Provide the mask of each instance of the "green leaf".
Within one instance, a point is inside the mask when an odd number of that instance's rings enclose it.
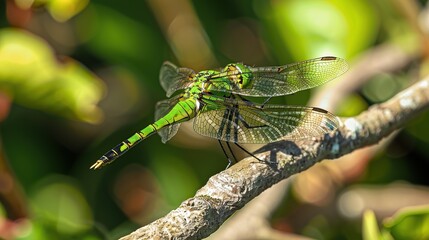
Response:
[[[429,239],[429,205],[423,205],[425,206],[410,207],[404,208],[398,211],[395,215],[388,219],[383,223],[385,229],[390,232],[390,233],[395,240],[406,239]]]
[[[265,22],[274,45],[276,57],[282,61],[290,60],[287,56],[291,55],[293,59],[300,59],[311,58],[316,56],[333,55],[348,58],[358,53],[367,47],[375,41],[379,23],[374,7],[369,1],[355,0],[344,1],[340,0],[309,0],[305,1],[297,0],[291,0],[289,1],[258,1],[255,8],[260,16]]]
[[[363,234],[363,239],[366,240],[371,240],[380,239],[380,233],[375,215],[373,211],[371,210],[367,210],[364,212],[363,219],[363,230],[362,228]]]
[[[104,91],[104,87],[101,81],[83,66],[77,62],[71,59],[66,59],[62,63],[58,62],[52,50],[45,41],[36,36],[25,31],[14,29],[4,29],[0,31],[0,91],[12,98],[14,102],[32,108],[54,113],[61,116],[89,122],[95,122],[99,121],[102,115],[100,110],[96,105],[102,96]]]
[[[90,0],[36,0],[32,1],[20,0],[15,0],[17,5],[23,8],[28,8],[32,6],[35,7],[41,6],[45,6],[48,11],[54,19],[60,22],[64,22],[76,15],[84,9],[88,4]]]

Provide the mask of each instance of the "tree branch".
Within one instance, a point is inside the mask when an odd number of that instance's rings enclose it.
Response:
[[[343,119],[343,125],[336,131],[319,139],[311,139],[293,142],[283,141],[269,144],[257,151],[257,156],[264,161],[259,161],[252,157],[247,158],[210,178],[206,185],[199,190],[194,197],[183,202],[180,206],[163,217],[120,239],[200,239],[208,236],[216,230],[228,217],[266,189],[280,181],[309,168],[323,159],[334,159],[360,148],[374,144],[390,134],[423,110],[429,106],[429,76],[398,94],[387,102],[374,106],[357,116]]]

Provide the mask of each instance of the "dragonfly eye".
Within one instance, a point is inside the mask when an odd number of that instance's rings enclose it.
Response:
[[[226,75],[231,83],[233,83],[237,88],[241,89],[245,87],[249,82],[250,77],[249,76],[250,71],[245,65],[238,63],[234,64],[229,64],[224,68],[223,72],[226,72]]]
[[[252,76],[250,71],[248,67],[240,63],[235,63],[237,64],[230,64],[233,65],[235,74],[233,74],[233,76],[234,80],[230,79],[233,81],[237,84],[240,89],[242,89],[246,87],[250,81]]]

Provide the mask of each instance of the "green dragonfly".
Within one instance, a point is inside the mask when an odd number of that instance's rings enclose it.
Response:
[[[338,127],[339,121],[337,117],[325,110],[315,107],[293,106],[255,103],[245,99],[244,97],[264,97],[268,99],[272,97],[286,95],[318,86],[341,75],[347,71],[348,66],[345,60],[337,57],[322,57],[282,66],[252,67],[239,63],[229,64],[220,71],[212,70],[206,70],[198,72],[188,68],[180,68],[167,61],[163,64],[160,71],[160,82],[168,97],[172,96],[176,91],[183,90],[180,94],[169,99],[158,102],[156,106],[155,115],[156,121],[116,146],[95,162],[90,168],[98,169],[112,162],[138,143],[156,132],[160,135],[163,143],[167,142],[177,133],[180,123],[194,119],[193,126],[194,130],[201,135],[211,137],[228,143],[241,144],[268,143],[283,140],[294,140],[321,136],[334,130]]]

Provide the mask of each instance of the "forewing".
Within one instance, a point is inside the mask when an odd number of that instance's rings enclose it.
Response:
[[[230,104],[226,104],[217,110],[213,110],[200,113],[194,120],[194,130],[199,134],[225,141],[240,143],[268,143],[283,140],[294,140],[315,137],[319,137],[338,128],[339,122],[338,118],[334,115],[322,109],[318,108],[295,106],[269,105],[255,105],[240,101]]]
[[[240,75],[250,79],[248,84],[242,88],[237,88],[229,89],[225,88],[226,85],[219,84],[211,88],[213,90],[231,92],[239,95],[246,96],[268,97],[286,95],[299,91],[312,88],[323,84],[341,75],[347,71],[348,66],[345,60],[337,57],[322,57],[282,66],[258,67],[248,67],[242,71],[220,72],[219,79],[222,77],[232,79]]]
[[[169,97],[178,90],[188,88],[192,82],[192,78],[195,74],[194,70],[187,68],[180,68],[169,62],[164,62],[161,68],[160,73],[160,83],[163,88],[166,92],[167,97]]]
[[[157,120],[166,115],[174,106],[178,101],[179,96],[175,98],[160,101],[156,104],[155,113],[155,120]],[[177,132],[180,126],[180,123],[174,123],[176,124],[170,125],[159,130],[158,133],[160,135],[161,139],[162,142],[165,143],[173,137]]]

